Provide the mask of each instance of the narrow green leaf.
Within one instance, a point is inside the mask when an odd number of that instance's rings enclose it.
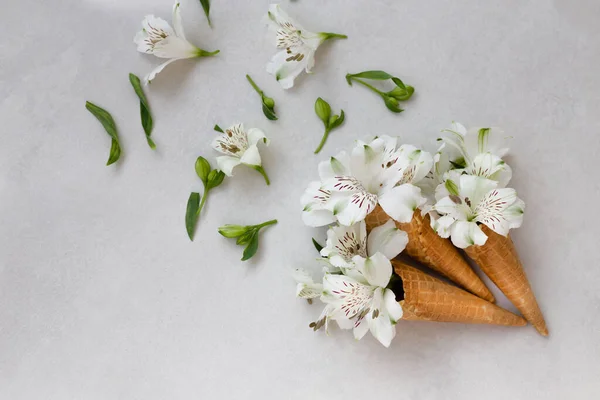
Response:
[[[320,253],[323,248],[323,246],[317,242],[313,237],[312,240],[314,247],[315,245],[316,250]]]
[[[102,125],[110,137],[112,138],[110,151],[109,158],[106,165],[111,165],[119,159],[121,152],[120,144],[117,129],[114,120],[109,112],[98,106],[86,100],[86,109],[95,116]]]
[[[341,110],[341,112],[339,116],[336,115],[336,117],[338,117],[330,121],[330,129],[334,129],[338,127],[343,123],[345,119],[345,115],[343,110]]]
[[[385,97],[384,100],[386,107],[391,111],[395,113],[399,113],[403,111],[404,110],[399,107],[398,99],[397,101],[394,97],[389,96],[391,97]]]
[[[131,73],[130,72],[129,79],[133,88],[140,101],[140,109],[141,121],[149,146],[154,150],[156,146],[150,137],[152,132],[153,126],[153,121],[150,110],[149,105],[141,84],[139,77]]]
[[[225,132],[222,129],[219,125],[215,125],[213,129],[218,132],[223,133]]]
[[[210,26],[212,27],[210,17],[209,15],[210,11],[210,0],[200,0],[200,2],[204,11],[206,17],[209,25]]]
[[[109,158],[106,165],[110,165],[116,162],[120,158],[121,150],[120,146],[118,141],[111,139],[111,147],[109,155]]]
[[[243,253],[243,257],[242,257],[241,261],[245,261],[249,259],[255,255],[258,249],[259,242],[259,238],[258,231],[255,231],[253,235],[251,236],[249,241]]]
[[[406,89],[406,87],[404,83],[400,79],[396,77],[391,77],[392,81],[396,84],[396,86],[402,89]]]
[[[273,109],[274,108],[269,108],[263,101],[262,109],[264,114],[267,119],[272,120],[277,120],[278,118],[275,113]]]
[[[198,217],[200,198],[200,194],[196,192],[192,192],[190,195],[187,203],[185,220],[186,228],[189,238],[193,241],[194,232]]]
[[[326,101],[319,97],[316,101],[315,104],[315,111],[318,117],[323,121],[325,128],[329,128],[329,120],[331,113],[331,107]]]
[[[391,79],[394,77],[393,76],[383,71],[379,70],[373,70],[369,71],[365,71],[360,73],[354,74],[349,74],[350,78],[361,78],[375,80],[384,80]],[[348,74],[347,76],[347,81],[348,79]]]
[[[209,190],[218,186],[223,182],[225,175],[221,170],[211,170],[207,178],[207,187]]]

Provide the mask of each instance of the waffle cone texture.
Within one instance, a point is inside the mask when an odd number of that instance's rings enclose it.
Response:
[[[526,321],[522,318],[489,302],[452,285],[448,284],[404,263],[394,260],[392,263],[396,273],[402,278],[404,290],[404,300],[399,302],[402,307],[404,320],[410,320],[469,323],[474,324],[488,324],[508,326],[526,326]]]
[[[422,216],[417,208],[410,223],[401,223],[394,221],[397,227],[407,233],[409,239],[405,251],[410,257],[436,271],[475,295],[490,302],[495,302],[494,296],[471,268],[465,259],[449,240],[441,237],[431,228],[429,215]],[[379,205],[368,215],[365,220],[368,231],[387,222],[390,218]]]
[[[485,225],[481,225],[482,230],[489,237],[483,246],[474,245],[465,249],[466,253],[478,264],[483,271],[498,287],[523,315],[537,330],[543,336],[548,336],[548,330],[543,316],[523,268],[513,243],[509,236],[505,237],[494,232]]]

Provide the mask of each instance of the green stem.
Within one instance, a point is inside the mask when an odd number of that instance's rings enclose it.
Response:
[[[384,95],[385,94],[374,87],[367,83],[357,78],[351,77],[351,79],[369,88],[383,97]]]
[[[331,39],[346,39],[348,38],[347,35],[340,34],[327,32],[320,32],[319,34],[321,37],[323,42],[324,41]]]
[[[210,190],[206,187],[205,186],[203,194],[198,210],[197,215],[200,215],[201,211],[202,210],[207,198],[209,191]]]
[[[314,154],[316,154],[320,152],[324,145],[329,135],[330,131],[330,130],[328,127],[325,131],[321,141],[319,145],[315,151],[314,150]]]
[[[259,229],[260,229],[267,226],[275,224],[278,222],[276,219],[274,219],[269,221],[268,221],[258,225],[255,225],[254,228]]]
[[[267,185],[270,185],[270,181],[265,171],[262,166],[252,166],[252,168],[253,168],[261,174],[264,178]]]
[[[259,95],[263,96],[263,91],[259,88],[248,74],[246,74],[246,77],[249,82],[254,89]]]
[[[204,57],[213,56],[217,55],[220,51],[221,50],[216,50],[211,52],[198,48],[197,51],[197,57]]]

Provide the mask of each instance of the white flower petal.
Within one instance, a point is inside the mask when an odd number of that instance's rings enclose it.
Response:
[[[320,179],[323,181],[333,178],[337,176],[341,176],[350,175],[350,158],[348,154],[344,151],[327,160],[319,163],[318,167]]]
[[[501,158],[507,154],[509,150],[508,144],[511,138],[507,136],[502,129],[495,127],[491,128],[470,128],[464,138],[464,145],[466,152],[474,157],[476,154],[489,152]]]
[[[347,318],[352,318],[358,316],[371,302],[374,288],[370,286],[363,284],[347,276],[341,275],[326,274],[323,279],[323,294],[320,299],[325,303],[332,304],[335,308],[331,315],[332,319]]]
[[[452,224],[456,221],[453,217],[449,215],[445,215],[437,218],[431,217],[431,225],[438,235],[444,238],[450,237]],[[433,213],[438,214],[434,212],[430,213],[430,217]]]
[[[151,81],[155,79],[156,75],[162,71],[165,67],[174,62],[178,60],[179,59],[173,58],[163,63],[154,69],[148,74],[146,76],[144,80],[145,84],[149,84]]]
[[[393,326],[389,316],[386,311],[383,296],[384,289],[378,288],[374,294],[371,309],[373,310],[364,318],[368,321],[370,330],[373,336],[382,344],[388,348],[395,335],[395,327]]]
[[[498,183],[492,180],[476,176],[468,175],[461,175],[459,183],[460,187],[459,191],[461,196],[470,207],[475,208],[478,203],[491,191],[497,187]]]
[[[336,218],[331,211],[322,209],[324,210],[316,210],[306,211],[302,213],[302,218],[305,225],[313,227],[318,227],[322,226],[327,225],[336,221]]]
[[[247,132],[248,141],[249,145],[258,144],[258,142],[262,140],[264,144],[268,146],[270,142],[263,131],[257,128],[250,128]]]
[[[353,332],[355,339],[359,340],[362,339],[369,330],[369,324],[365,317],[362,318],[354,322],[354,327]]]
[[[170,36],[155,44],[152,54],[160,58],[175,58],[179,59],[186,58],[193,58],[198,56],[198,49],[185,39],[175,36]]]
[[[212,141],[211,146],[213,149],[223,154],[240,158],[249,146],[247,133],[245,132],[243,124],[235,124],[225,130],[225,132],[220,134]]]
[[[309,61],[313,56],[312,50],[308,49],[303,49],[297,54],[301,54],[301,58],[300,61],[293,60],[289,61],[290,56],[285,49],[275,54],[275,55],[267,65],[266,69],[269,74],[273,75],[280,84],[283,89],[288,89],[293,87],[295,78],[305,69],[309,66]]]
[[[393,259],[404,250],[408,242],[408,236],[405,232],[398,229],[394,221],[391,219],[384,224],[375,228],[369,233],[367,241],[368,255],[372,255],[378,252],[382,253],[387,259]]]
[[[441,214],[446,215],[456,220],[468,220],[472,214],[471,210],[464,200],[457,196],[450,195],[440,200],[435,204],[434,209]]]
[[[180,8],[180,3],[176,2],[173,7],[173,14],[172,16],[173,26],[175,34],[185,40],[186,39],[182,23]]]
[[[256,144],[253,144],[248,147],[242,156],[240,161],[244,164],[252,166],[260,166],[261,164],[261,158]]]
[[[218,168],[226,175],[231,177],[233,168],[242,163],[239,158],[231,156],[220,156],[216,158]]]
[[[394,322],[394,323],[401,319],[403,315],[403,310],[401,306],[397,300],[396,302],[396,296],[394,292],[390,289],[385,289],[384,296],[384,304],[386,311],[389,316],[390,320]]]
[[[366,225],[363,221],[351,226],[335,226],[330,228],[327,233],[327,238],[326,245],[321,251],[321,256],[329,258],[332,265],[341,268],[347,268],[352,266],[352,258],[356,255],[367,257],[367,242]]]
[[[368,258],[364,258],[360,256],[355,256],[353,259],[357,270],[362,273],[362,274],[371,286],[386,287],[391,277],[393,269],[390,260],[381,253],[376,253]]]
[[[433,158],[431,154],[421,150],[411,145],[401,145],[397,152],[398,156],[398,160],[397,162],[402,171],[403,176],[398,184],[411,183],[416,183],[420,181],[431,171],[433,164]]]
[[[483,245],[487,240],[487,236],[479,227],[476,222],[458,221],[452,225],[451,241],[455,246],[463,249],[473,245]]]
[[[508,222],[510,229],[518,228],[522,225],[525,208],[525,204],[523,200],[518,198],[515,202],[505,210],[503,214]]]
[[[383,195],[379,197],[379,203],[386,213],[395,220],[402,223],[407,223],[411,221],[415,210],[419,208],[425,204],[427,200],[421,194],[420,188],[411,184],[404,184],[393,188],[386,191]]]
[[[477,205],[475,209],[476,216],[476,221],[486,225],[500,235],[506,236],[510,228],[509,223],[504,216],[504,211],[517,200],[515,189],[506,188],[501,189],[495,189],[487,193]]]

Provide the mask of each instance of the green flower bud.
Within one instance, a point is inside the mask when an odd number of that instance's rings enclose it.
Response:
[[[265,96],[263,96],[262,101],[263,99],[263,104],[267,107],[271,109],[274,108],[275,104],[274,100],[272,98]]]
[[[323,122],[326,128],[329,127],[329,120],[331,113],[331,107],[326,101],[319,97],[316,101],[315,104],[315,111],[317,115]]]
[[[218,186],[223,182],[225,175],[222,171],[218,170],[211,170],[208,176],[207,183],[207,187],[210,189],[214,188]]]
[[[198,176],[202,181],[205,186],[206,186],[211,168],[210,164],[206,159],[201,156],[196,159],[195,169]]]
[[[399,113],[403,111],[399,106],[398,100],[393,97],[389,96],[385,96],[384,99],[386,107],[391,111],[397,113]]]
[[[223,236],[229,238],[237,238],[243,235],[247,232],[248,228],[244,226],[227,224],[218,228],[218,232]]]

